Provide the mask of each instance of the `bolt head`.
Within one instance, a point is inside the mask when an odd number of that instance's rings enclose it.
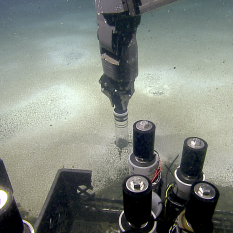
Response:
[[[195,194],[204,199],[211,199],[215,197],[216,193],[215,189],[210,185],[206,183],[202,182],[195,184],[194,190]]]
[[[136,123],[136,128],[141,131],[147,131],[151,129],[152,127],[152,126],[151,122],[150,122],[146,120],[143,120]]]
[[[143,176],[137,175],[138,176],[133,176],[129,178],[126,182],[126,186],[130,191],[137,192],[142,192],[147,189],[149,185],[148,182]]]

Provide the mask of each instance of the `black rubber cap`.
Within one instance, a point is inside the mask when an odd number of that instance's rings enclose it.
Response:
[[[190,137],[186,139],[185,139],[183,147],[182,157],[180,166],[182,174],[186,176],[194,177],[198,177],[202,175],[202,171],[204,163],[208,145],[204,140],[196,137]],[[200,145],[197,144],[197,142],[195,146],[195,139]]]
[[[200,182],[196,182],[192,185],[191,190],[190,198],[186,206],[186,209],[185,216],[187,220],[192,226],[194,232],[212,232],[211,228],[212,226],[212,221],[211,221],[220,195],[218,189],[212,184],[208,182],[202,181]],[[203,187],[201,186],[206,187],[206,191],[203,191],[203,190],[198,192],[198,187]]]
[[[124,210],[125,216],[128,222],[134,226],[136,228],[140,228],[141,226],[149,221],[151,215],[152,201],[152,186],[151,182],[147,177],[140,175],[134,175],[125,179],[123,183],[123,200]],[[134,187],[135,190],[129,188],[128,181],[138,177],[143,179],[146,184],[144,189],[140,190],[137,184]]]
[[[154,152],[155,132],[155,126],[153,122],[147,121],[140,120],[140,121],[135,122],[133,126],[133,154],[141,159],[151,160],[149,159],[153,157]],[[141,128],[137,126],[142,122],[148,122],[149,125],[147,130],[146,126],[144,129],[139,129]]]

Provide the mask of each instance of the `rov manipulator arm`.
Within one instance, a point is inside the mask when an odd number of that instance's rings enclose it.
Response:
[[[103,74],[99,80],[102,92],[110,99],[111,104],[114,109],[115,120],[119,120],[121,122],[127,120],[127,107],[130,99],[134,92],[134,82],[138,74],[138,53],[136,35],[137,28],[140,23],[141,15],[143,13],[162,6],[175,1],[176,0],[95,0],[97,15],[98,30],[97,34],[99,41],[101,58],[103,69]]]

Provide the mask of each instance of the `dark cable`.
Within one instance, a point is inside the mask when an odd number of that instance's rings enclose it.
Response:
[[[167,186],[167,180],[168,172],[169,172],[173,175],[170,169],[171,169],[172,166],[179,156],[179,154],[177,154],[177,155],[168,168],[166,165],[165,166],[167,167],[166,180],[166,188]]]

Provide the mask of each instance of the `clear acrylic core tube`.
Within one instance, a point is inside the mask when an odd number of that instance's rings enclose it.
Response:
[[[124,147],[128,146],[128,113],[127,109],[126,112],[122,113],[117,113],[114,109],[113,114],[114,112],[115,126],[116,144],[116,146],[120,148],[124,148]]]

